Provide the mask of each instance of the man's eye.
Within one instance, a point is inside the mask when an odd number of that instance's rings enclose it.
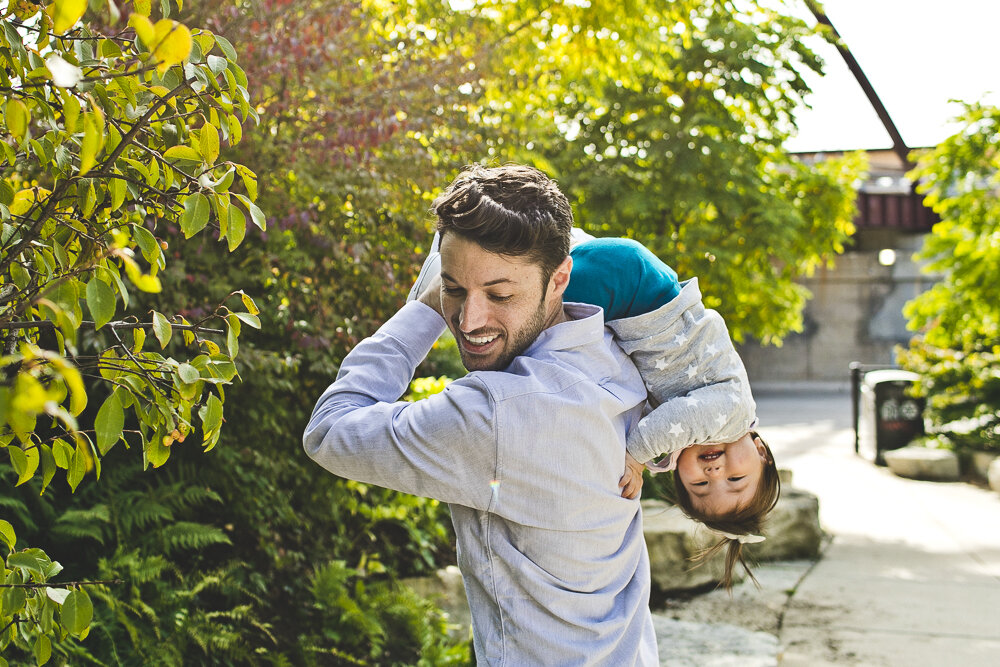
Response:
[[[442,292],[447,295],[453,296],[461,294],[464,291],[460,288],[456,287],[452,287],[442,286]]]
[[[503,303],[511,300],[513,295],[491,295],[490,297],[492,301]]]

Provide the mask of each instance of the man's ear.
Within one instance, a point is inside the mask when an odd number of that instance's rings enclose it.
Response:
[[[571,256],[566,256],[562,263],[555,269],[550,278],[548,288],[549,293],[561,301],[563,294],[569,283],[573,262]]]

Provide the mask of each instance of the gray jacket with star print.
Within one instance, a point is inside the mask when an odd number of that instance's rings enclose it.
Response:
[[[637,461],[645,463],[663,455],[673,455],[690,445],[731,442],[746,434],[756,422],[756,410],[745,368],[732,343],[723,318],[715,311],[704,307],[696,278],[682,282],[679,295],[656,310],[637,316],[610,321],[605,324],[614,332],[619,344],[637,366],[648,390],[651,410],[627,436],[627,450]],[[677,456],[669,456],[652,469],[668,470],[673,468]]]

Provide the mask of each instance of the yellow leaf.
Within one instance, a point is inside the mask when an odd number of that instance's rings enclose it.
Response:
[[[220,149],[220,142],[218,130],[212,125],[207,123],[201,128],[200,135],[200,150],[206,164],[213,165],[219,157]]]
[[[95,166],[99,154],[105,142],[103,113],[95,107],[93,112],[85,113],[83,117],[84,134],[81,146],[79,175],[83,175]]]
[[[134,10],[144,17],[149,17],[151,10],[151,0],[134,0],[133,4]]]
[[[190,32],[186,26],[170,19],[162,19],[154,25],[155,32],[153,54],[158,63],[157,69],[161,74],[173,65],[180,63],[189,55],[192,47],[192,40]]]
[[[12,99],[7,102],[5,109],[5,120],[7,129],[14,138],[20,141],[26,133],[28,125],[30,121],[30,114],[28,108],[22,101],[16,99]]]
[[[87,7],[87,0],[56,0],[46,9],[53,21],[53,31],[56,33],[63,33],[70,29],[82,16]]]
[[[152,48],[155,41],[155,30],[151,21],[144,15],[140,13],[134,13],[130,15],[128,23],[135,31],[139,38],[147,48]],[[147,1],[146,5],[148,14],[148,7],[149,3]],[[138,3],[136,3],[136,8],[138,11]]]
[[[35,187],[37,188],[24,189],[16,193],[12,203],[9,208],[12,215],[24,215],[38,202],[44,201],[51,192],[45,188]]]

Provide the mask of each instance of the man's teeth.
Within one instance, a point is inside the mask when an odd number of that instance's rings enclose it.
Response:
[[[485,337],[473,337],[463,334],[466,340],[475,345],[484,345],[488,343],[493,341],[497,337],[496,335]]]

